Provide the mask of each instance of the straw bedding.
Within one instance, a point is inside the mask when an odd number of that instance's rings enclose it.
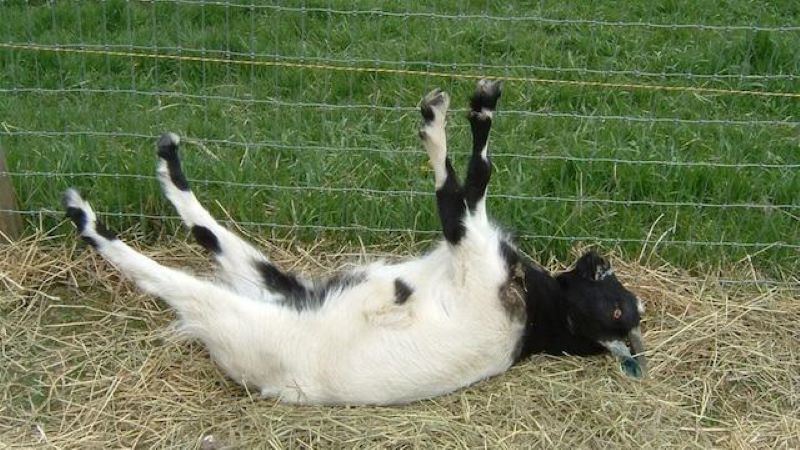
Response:
[[[671,447],[797,448],[800,444],[800,304],[797,285],[729,284],[711,273],[699,278],[665,264],[626,262],[612,256],[619,277],[647,303],[643,326],[649,354],[649,377],[640,383],[623,377],[611,357],[581,358],[537,356],[505,374],[444,397],[397,407],[296,407],[257,398],[226,378],[215,367],[201,345],[176,339],[168,330],[174,315],[158,300],[138,293],[99,257],[71,238],[38,236],[0,247],[0,440],[0,447],[106,448],[131,447],[188,448],[520,448],[536,446],[559,447]],[[338,248],[328,242],[305,243],[282,241],[267,248],[267,253],[284,268],[323,272],[339,267],[360,252],[410,255],[421,247]],[[141,250],[163,262],[207,274],[211,265],[193,246],[175,240]],[[748,275],[743,266],[724,270],[725,277]]]

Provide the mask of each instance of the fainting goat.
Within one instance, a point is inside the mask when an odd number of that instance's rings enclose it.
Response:
[[[491,171],[487,142],[500,90],[500,83],[482,80],[471,99],[469,117],[474,144],[465,182],[462,187],[447,156],[445,119],[450,97],[436,89],[421,100],[422,126],[419,134],[433,168],[437,207],[445,239],[427,255],[397,264],[375,263],[322,280],[309,280],[280,270],[269,259],[215,221],[189,188],[178,155],[179,137],[169,132],[158,141],[158,177],[164,193],[201,246],[213,253],[223,283],[215,284],[162,265],[130,248],[102,225],[87,202],[72,188],[63,196],[67,214],[87,242],[142,289],[163,299],[176,310],[183,330],[206,345],[213,358],[232,379],[267,396],[287,402],[309,404],[396,404],[444,394],[505,371],[514,363],[535,352],[593,354],[608,350],[621,357],[632,373],[639,369],[623,340],[630,338],[635,354],[642,351],[636,298],[618,283],[606,261],[592,253],[583,256],[572,271],[553,277],[540,268],[522,259],[505,234],[487,219],[485,194]]]

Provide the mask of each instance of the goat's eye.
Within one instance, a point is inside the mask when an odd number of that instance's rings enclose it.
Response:
[[[618,307],[616,308],[615,308],[612,314],[613,319],[616,320],[620,319],[621,315],[622,317],[622,312],[620,308]]]

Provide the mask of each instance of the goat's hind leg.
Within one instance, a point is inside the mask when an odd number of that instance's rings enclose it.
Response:
[[[293,275],[282,272],[276,267],[261,253],[237,235],[219,224],[200,203],[191,190],[184,174],[178,152],[180,138],[173,133],[164,133],[158,143],[158,158],[157,175],[165,195],[173,205],[185,224],[191,231],[197,242],[212,253],[220,268],[220,274],[224,281],[239,293],[248,297],[272,300],[277,296],[284,297],[303,292],[308,289],[308,283]]]
[[[458,244],[465,234],[465,230],[463,221],[466,210],[466,205],[464,201],[464,193],[450,159],[447,155],[446,116],[449,105],[449,96],[437,88],[425,96],[420,103],[420,109],[422,117],[422,124],[419,134],[420,138],[429,158],[434,174],[437,207],[445,239],[452,245]]]
[[[225,308],[226,300],[236,295],[207,281],[198,279],[184,272],[164,266],[136,251],[120,240],[99,221],[88,202],[84,201],[76,190],[70,189],[65,192],[63,200],[67,215],[76,226],[82,238],[124,275],[133,280],[136,285],[145,292],[160,297],[173,307],[186,322],[200,325],[208,323],[208,318],[213,317],[218,308]]]

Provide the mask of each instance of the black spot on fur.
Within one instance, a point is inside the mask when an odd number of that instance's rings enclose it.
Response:
[[[261,273],[265,286],[270,290],[283,295],[288,298],[291,297],[305,297],[308,292],[307,287],[299,281],[296,276],[281,271],[273,265],[265,261],[259,261],[255,263],[257,270]]]
[[[73,207],[67,207],[66,211],[66,215],[75,225],[79,233],[81,233],[84,231],[87,221],[86,214],[82,209]]]
[[[435,116],[433,109],[429,104],[422,104],[420,107],[421,114],[423,118],[424,123],[427,124],[431,123],[434,120]]]
[[[108,240],[114,240],[118,238],[115,233],[107,228],[104,224],[98,220],[95,224],[95,229],[98,234]]]
[[[210,251],[216,254],[221,253],[221,247],[218,239],[214,233],[206,227],[194,225],[191,230],[194,237],[198,244]]]
[[[356,271],[358,272],[344,272],[338,273],[321,282],[317,282],[313,289],[309,293],[312,305],[321,306],[330,295],[336,292],[342,292],[364,282],[367,278],[364,272]]]
[[[326,280],[311,285],[307,285],[299,280],[295,275],[281,271],[268,262],[260,261],[255,263],[256,267],[262,275],[265,285],[269,290],[282,295],[284,299],[284,303],[298,311],[312,310],[319,309],[330,295],[338,291],[343,291],[364,282],[366,278],[366,274],[362,272],[345,272],[332,276]]]
[[[413,293],[413,289],[399,278],[394,280],[395,296],[395,304],[401,305],[405,303]]]
[[[335,274],[323,282],[318,290],[325,292],[328,292],[336,290],[345,290],[356,285],[363,283],[367,278],[365,273],[360,271],[355,272],[343,272]]]
[[[166,161],[171,181],[179,189],[183,191],[189,191],[189,184],[183,172],[178,154],[178,144],[173,140],[173,136],[168,133],[164,133],[161,137],[158,143],[158,156]]]
[[[459,242],[466,232],[463,222],[466,211],[466,205],[464,201],[464,193],[458,181],[455,171],[449,158],[445,159],[447,177],[443,185],[436,191],[437,207],[445,238],[450,244],[455,245]]]
[[[492,121],[489,117],[473,111],[469,115],[469,119],[473,140],[473,148],[472,146],[473,153],[480,153],[488,141],[489,134],[491,129]]]
[[[91,237],[82,235],[87,225],[88,220],[85,211],[79,208],[73,207],[67,207],[66,212],[67,217],[75,224],[83,240],[88,244],[94,248],[98,247],[97,241]],[[114,240],[118,238],[114,233],[106,228],[102,222],[96,220],[95,225],[95,231],[102,237],[108,240]]]
[[[421,115],[422,115],[424,124],[430,124],[435,118],[435,114],[433,108],[435,106],[441,105],[445,99],[445,94],[441,90],[437,89],[430,93],[423,101],[420,106]]]
[[[471,110],[468,117],[470,124],[473,142],[471,158],[469,162],[464,188],[467,206],[470,211],[474,211],[477,204],[485,195],[492,171],[492,165],[488,155],[484,158],[481,153],[487,144],[493,120],[487,115],[483,113],[484,109],[494,110],[500,95],[499,83],[488,83],[479,86],[470,101]]]
[[[85,242],[92,247],[96,249],[98,246],[98,244],[96,240],[91,237],[87,236],[81,236],[81,239]]]

